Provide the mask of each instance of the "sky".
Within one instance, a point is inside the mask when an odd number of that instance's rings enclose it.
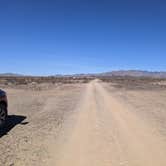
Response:
[[[92,73],[105,72],[115,70],[124,70],[133,69],[159,71],[166,70],[166,0],[0,0],[0,73],[4,73],[9,72],[32,75],[47,75],[62,74],[85,73]]]

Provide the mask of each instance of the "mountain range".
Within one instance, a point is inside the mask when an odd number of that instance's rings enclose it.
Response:
[[[82,77],[87,76],[109,76],[107,77],[112,76],[124,76],[141,77],[145,77],[162,78],[166,78],[166,71],[160,71],[154,72],[156,71],[151,71],[135,70],[118,70],[116,71],[106,72],[102,73],[90,74],[82,74],[66,75],[54,75],[55,77],[68,76]],[[16,77],[22,76],[26,76],[24,75],[23,75],[15,73],[1,73],[0,76],[9,76],[13,77],[18,76]]]
[[[147,77],[162,78],[166,78],[166,72],[164,71],[159,72],[158,70],[158,72],[150,71],[134,70],[118,70],[120,71],[115,71],[102,73],[99,75],[106,76],[125,76],[140,77]]]

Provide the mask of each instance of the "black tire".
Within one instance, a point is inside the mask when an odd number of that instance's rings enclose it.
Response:
[[[6,104],[0,104],[0,128],[4,127],[5,124],[7,119],[7,109],[5,105]]]

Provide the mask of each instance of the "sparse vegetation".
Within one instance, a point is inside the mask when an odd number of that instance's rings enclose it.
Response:
[[[166,84],[163,82],[166,82],[166,78],[160,78],[144,77],[139,77],[123,76],[112,76],[108,77],[98,77],[104,82],[111,83],[111,85],[117,88],[121,88],[130,89],[130,90],[132,89],[149,90],[151,89],[156,90],[154,89],[159,90],[166,89]]]
[[[87,83],[93,79],[92,77],[57,77],[38,77],[18,76],[1,76],[0,79],[0,86],[3,88],[9,87],[18,89],[19,88],[24,89],[28,89],[37,90],[46,89],[57,86],[60,84],[68,84],[83,83]]]

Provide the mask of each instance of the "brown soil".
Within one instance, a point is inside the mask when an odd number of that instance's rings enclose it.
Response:
[[[120,88],[110,83],[104,83],[96,80],[86,84],[61,84],[55,87],[48,88],[39,91],[9,88],[7,89],[9,101],[9,108],[10,116],[6,128],[1,132],[0,145],[0,165],[9,166],[59,166],[149,166],[166,166],[166,160],[165,156],[166,152],[166,106],[165,102],[166,94],[166,90],[152,87],[143,89],[135,88],[124,88]]]

